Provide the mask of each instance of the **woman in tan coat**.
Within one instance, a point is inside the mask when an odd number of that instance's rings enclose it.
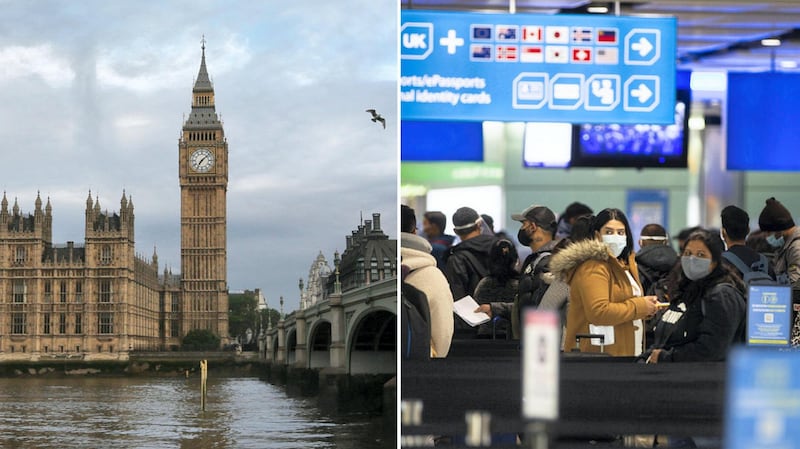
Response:
[[[566,321],[565,350],[569,350],[576,346],[576,334],[601,333],[607,336],[603,351],[615,356],[637,356],[643,351],[643,340],[636,338],[635,319],[643,333],[641,320],[654,314],[657,309],[657,296],[643,296],[633,253],[633,239],[627,219],[620,209],[606,209],[598,213],[592,225],[595,239],[576,242],[551,257],[550,268],[554,275],[568,283],[570,288],[570,302]],[[594,345],[587,339],[582,339],[578,344],[581,352],[600,352],[600,345]]]

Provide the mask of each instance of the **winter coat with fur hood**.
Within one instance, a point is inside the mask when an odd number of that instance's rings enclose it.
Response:
[[[647,314],[646,298],[633,296],[633,289],[624,265],[610,254],[606,244],[595,240],[585,240],[573,243],[554,255],[550,261],[550,270],[558,278],[569,284],[570,296],[565,335],[565,350],[570,350],[575,347],[576,335],[589,333],[589,324],[608,326],[614,326],[614,344],[605,346],[605,352],[615,356],[633,356],[640,352],[636,350],[634,320],[646,318]],[[600,352],[600,347],[591,345],[589,339],[582,339],[579,345],[581,352]],[[628,269],[635,280],[639,283],[637,268],[633,255],[630,256]]]

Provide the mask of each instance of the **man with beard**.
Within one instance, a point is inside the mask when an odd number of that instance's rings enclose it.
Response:
[[[529,307],[538,307],[550,284],[549,271],[549,262],[551,254],[557,242],[554,238],[557,227],[555,215],[548,207],[536,205],[531,205],[519,214],[513,214],[512,219],[523,223],[518,233],[518,239],[521,244],[530,248],[532,252],[523,262],[519,284],[519,289],[515,309],[511,315],[514,338],[519,338],[520,320],[522,309]]]

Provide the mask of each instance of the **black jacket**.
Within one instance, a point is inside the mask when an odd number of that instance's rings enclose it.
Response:
[[[488,272],[488,257],[490,249],[496,240],[494,236],[482,234],[461,242],[450,249],[450,253],[447,259],[444,272],[449,283],[454,300],[458,300],[468,295],[472,296],[478,283]]]
[[[746,328],[746,301],[740,290],[729,283],[720,283],[710,287],[696,299],[684,301],[680,299],[673,301],[656,326],[655,331],[655,343],[651,349],[659,348],[663,349],[659,356],[659,361],[719,361],[724,360],[731,345],[744,341]]]
[[[638,267],[639,275],[645,295],[654,295],[658,281],[665,279],[678,260],[678,255],[672,247],[667,245],[649,245],[644,247],[636,254],[635,259]]]

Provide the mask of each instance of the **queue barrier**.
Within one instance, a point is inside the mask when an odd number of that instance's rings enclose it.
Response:
[[[667,363],[651,364],[637,363],[633,357],[604,357],[566,352],[562,354],[560,372],[559,419],[547,426],[552,441],[586,441],[625,435],[648,434],[717,437],[722,435],[726,369],[725,362]],[[448,358],[425,361],[403,360],[401,364],[401,401],[416,404],[418,418],[411,423],[401,421],[401,435],[467,435],[466,412],[488,413],[492,434],[522,434],[528,424],[521,416],[521,359],[518,342],[473,341],[468,341],[455,341]]]

